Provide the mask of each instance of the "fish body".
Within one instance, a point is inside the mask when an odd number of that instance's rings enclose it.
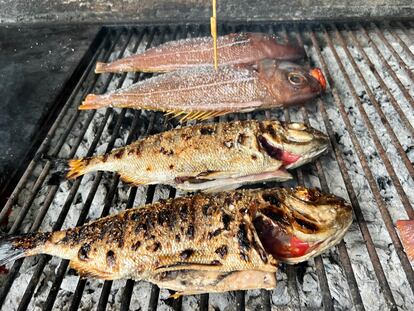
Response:
[[[150,281],[160,286],[179,291],[184,294],[258,288],[270,288],[275,286],[274,274],[279,261],[277,247],[282,246],[285,253],[289,251],[277,236],[282,231],[282,237],[294,238],[308,247],[300,253],[292,249],[291,257],[296,257],[301,261],[316,255],[339,241],[352,221],[351,207],[342,199],[322,193],[318,190],[299,187],[294,189],[246,190],[214,194],[203,194],[166,200],[103,218],[82,226],[62,231],[46,233],[35,233],[3,239],[0,243],[0,264],[27,256],[47,254],[70,260],[70,266],[78,271],[81,276],[108,280],[128,278]],[[269,230],[278,227],[280,231]]]
[[[404,249],[408,257],[411,261],[414,261],[414,220],[398,220],[396,224],[398,230],[400,235],[400,238],[404,247]]]
[[[114,150],[109,154],[93,157],[69,161],[68,178],[74,178],[86,173],[102,170],[118,172],[124,181],[137,185],[144,184],[167,184],[183,190],[192,191],[198,190],[213,191],[236,188],[244,184],[269,180],[281,181],[288,180],[292,176],[284,169],[292,169],[311,161],[327,149],[329,140],[326,135],[312,128],[300,123],[282,123],[278,121],[262,121],[250,120],[207,124],[200,124],[171,130],[141,139],[128,146]]]
[[[89,94],[79,107],[80,110],[105,108],[109,107],[143,109],[167,112],[175,116],[180,116],[182,121],[191,119],[198,120],[203,120],[211,117],[234,112],[244,112],[261,109],[301,104],[321,94],[325,81],[319,69],[314,69],[310,72],[295,64],[287,62],[280,63],[268,60],[263,60],[256,66],[228,66],[222,67],[217,71],[212,67],[199,67],[186,69],[160,75],[102,95]]]
[[[168,42],[156,47],[149,49],[142,53],[123,58],[110,63],[97,63],[95,71],[97,73],[112,72],[116,73],[125,72],[134,72],[138,71],[147,72],[167,72],[197,66],[204,66],[213,65],[213,42],[211,37],[199,37],[197,38],[185,39]],[[295,60],[302,59],[305,54],[303,49],[297,46],[278,44],[275,36],[258,33],[235,33],[224,36],[217,37],[219,60],[219,65],[248,64],[267,58],[282,60]]]

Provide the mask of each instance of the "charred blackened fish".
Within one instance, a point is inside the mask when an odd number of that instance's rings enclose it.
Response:
[[[78,271],[81,276],[110,280],[127,278],[150,281],[158,286],[175,290],[180,294],[192,294],[261,288],[270,289],[275,287],[275,273],[279,260],[290,263],[301,262],[319,254],[340,241],[352,221],[351,207],[342,199],[332,195],[323,194],[318,190],[299,187],[294,189],[247,190],[214,194],[204,194],[167,200],[100,219],[80,227],[51,233],[33,233],[21,236],[8,237],[0,242],[0,265],[27,256],[47,254],[70,260],[70,266]]]
[[[292,177],[285,169],[292,169],[311,161],[327,149],[328,143],[328,137],[322,133],[303,124],[297,123],[281,123],[277,121],[258,121],[252,120],[210,124],[200,124],[172,130],[141,139],[131,145],[115,150],[111,154],[69,161],[69,167],[68,178],[74,178],[86,173],[102,170],[118,172],[123,180],[136,185],[143,184],[167,184],[186,191],[204,190],[209,191],[221,191],[225,189],[234,189],[244,184],[268,180],[284,181]]]
[[[326,84],[324,77],[319,69],[314,69],[309,72],[298,65],[287,62],[278,63],[274,61],[266,60],[255,66],[239,67],[227,66],[221,68],[217,71],[210,67],[200,67],[177,71],[151,78],[103,95],[89,94],[78,109],[95,109],[109,107],[143,109],[167,112],[173,116],[180,117],[181,121],[193,119],[202,120],[215,116],[236,112],[245,112],[260,109],[302,104],[322,93]]]
[[[110,63],[105,63],[97,62],[95,73],[113,72],[117,73],[124,72],[134,72],[138,71],[147,72],[167,72],[195,66],[204,66],[213,64],[213,42],[211,37],[201,37],[168,42],[157,47],[149,49],[142,53],[123,58]],[[295,60],[302,59],[305,54],[303,49],[297,46],[279,44],[275,36],[259,33],[235,33],[219,37],[217,42],[218,46],[219,60],[219,65],[246,64],[253,63],[266,58],[281,60]]]

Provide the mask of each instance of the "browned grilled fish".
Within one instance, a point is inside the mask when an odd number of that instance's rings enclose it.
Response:
[[[179,294],[190,294],[259,288],[272,289],[275,285],[275,273],[278,261],[299,262],[317,255],[340,240],[352,222],[351,207],[342,199],[332,195],[323,194],[318,190],[298,187],[294,189],[247,190],[214,194],[204,194],[167,200],[100,219],[80,227],[51,233],[35,233],[3,239],[0,243],[0,265],[27,256],[47,254],[70,260],[70,266],[75,269],[83,276],[109,280],[127,278],[150,281],[160,286],[179,291]]]
[[[150,136],[135,142],[128,146],[114,150],[110,154],[69,161],[68,178],[74,178],[86,173],[102,170],[118,172],[123,180],[136,185],[145,184],[167,184],[183,190],[190,191],[202,190],[207,191],[220,191],[236,188],[244,184],[263,181],[285,181],[292,177],[285,169],[292,169],[309,162],[313,160],[327,149],[329,140],[327,136],[312,128],[300,123],[282,123],[278,121],[259,121],[252,120],[207,124],[201,124],[180,128]]]
[[[166,72],[189,67],[211,65],[213,64],[213,42],[211,37],[201,37],[168,42],[159,46],[149,49],[142,53],[123,58],[110,63],[105,63],[97,62],[95,73],[114,72],[118,73],[139,71],[148,72]],[[295,60],[302,59],[305,54],[303,48],[296,46],[278,44],[275,36],[259,33],[233,33],[228,35],[219,37],[217,39],[219,58],[219,64],[224,65],[239,64],[244,63],[249,64],[266,58],[282,60]]]
[[[109,107],[142,109],[163,111],[176,116],[180,116],[181,120],[196,119],[202,120],[208,118],[233,112],[244,112],[261,109],[301,104],[321,94],[326,84],[323,75],[319,69],[314,69],[309,72],[298,65],[287,62],[280,63],[268,60],[263,60],[257,66],[236,67],[230,66],[222,67],[217,71],[210,67],[199,67],[180,70],[151,78],[103,95],[89,94],[78,109],[95,109]]]

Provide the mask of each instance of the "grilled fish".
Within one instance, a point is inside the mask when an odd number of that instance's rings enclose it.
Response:
[[[409,260],[414,261],[414,220],[398,220],[396,224],[398,230],[400,235],[400,238],[404,247],[404,249],[409,259]]]
[[[111,154],[69,161],[68,178],[74,178],[86,173],[102,170],[118,172],[123,180],[136,185],[143,184],[167,184],[186,191],[202,190],[207,191],[213,191],[234,189],[244,184],[269,180],[285,181],[292,177],[285,169],[292,169],[309,162],[326,150],[328,145],[328,136],[312,128],[300,123],[282,123],[278,121],[252,121],[239,121],[210,124],[200,124],[176,129],[158,134],[139,140],[128,146],[114,150]]]
[[[203,120],[208,118],[233,112],[244,112],[261,109],[301,104],[321,94],[325,87],[326,83],[322,73],[319,69],[313,69],[310,73],[298,65],[292,63],[263,60],[256,66],[221,67],[218,71],[211,67],[200,67],[181,70],[154,77],[102,95],[89,94],[79,108],[80,110],[110,107],[154,110],[167,112],[176,117],[181,116],[181,121],[188,120]]]
[[[125,278],[149,281],[163,287],[178,291],[182,294],[192,294],[261,288],[271,289],[275,287],[275,273],[279,260],[291,263],[301,262],[319,254],[340,241],[352,221],[351,208],[344,200],[333,195],[323,194],[319,190],[298,187],[293,189],[246,190],[214,194],[202,194],[163,201],[103,218],[77,228],[48,233],[30,233],[25,235],[9,237],[0,241],[0,265],[23,257],[41,254],[47,254],[70,260],[70,266],[78,271],[81,276],[110,280]]]
[[[201,37],[168,42],[156,47],[149,49],[142,53],[123,58],[110,63],[97,62],[95,73],[113,72],[117,73],[124,72],[134,72],[138,71],[147,72],[167,72],[194,66],[213,65],[213,42],[211,37]],[[259,33],[233,33],[228,35],[219,37],[217,39],[219,58],[219,65],[225,65],[245,63],[252,63],[266,58],[282,60],[295,60],[302,59],[305,54],[304,49],[297,46],[277,44],[276,36]]]

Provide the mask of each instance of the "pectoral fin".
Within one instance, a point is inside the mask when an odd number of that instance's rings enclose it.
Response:
[[[167,110],[166,112],[166,116],[169,116],[173,118],[179,118],[179,121],[182,122],[196,120],[206,120],[210,118],[222,115],[229,113],[230,112],[225,110],[221,111],[193,111],[171,110]]]
[[[155,283],[160,287],[162,287],[177,291],[177,292],[169,297],[176,299],[183,295],[191,295],[209,292],[221,292],[237,290],[260,289],[273,289],[276,285],[275,273],[271,272],[256,271],[252,270],[244,271],[225,272],[209,271],[183,270],[178,271],[172,271],[155,275],[155,277],[150,279],[151,282]]]
[[[106,280],[111,280],[119,278],[113,273],[109,271],[100,270],[94,267],[92,263],[71,260],[69,264],[70,267],[78,272],[81,278],[94,278]]]

